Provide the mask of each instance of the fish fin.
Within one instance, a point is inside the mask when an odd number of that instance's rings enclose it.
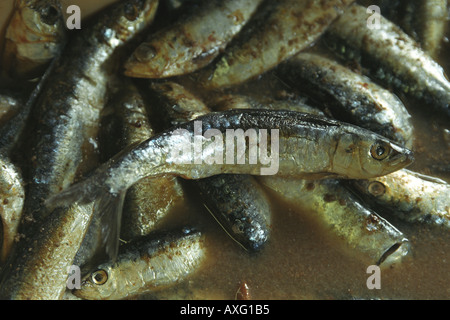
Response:
[[[74,184],[56,194],[52,195],[45,200],[44,204],[47,208],[52,210],[56,208],[56,207],[69,206],[76,202],[83,204],[88,203],[101,198],[104,194],[109,192],[105,187],[102,180],[97,178],[96,174]]]
[[[122,191],[117,194],[106,193],[97,200],[95,206],[95,212],[100,213],[101,225],[102,248],[103,247],[107,256],[114,262],[116,261],[118,254],[120,230],[121,228],[121,220],[123,207],[126,191]]]
[[[94,202],[94,214],[100,218],[102,228],[101,233],[102,241],[101,245],[107,256],[113,260],[117,259],[119,240],[122,211],[126,190],[115,192],[111,192],[105,185],[104,181],[99,174],[94,174],[79,182],[74,184],[61,192],[50,197],[45,202],[45,206],[52,210],[60,206],[69,206],[76,202],[82,204]]]

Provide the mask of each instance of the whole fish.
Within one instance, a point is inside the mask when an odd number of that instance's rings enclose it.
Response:
[[[251,17],[262,0],[212,0],[203,2],[201,6],[183,19],[152,35],[136,49],[125,65],[125,74],[132,77],[155,78],[162,78],[180,75],[192,72],[208,64],[224,49],[227,44],[241,29]]]
[[[329,177],[356,178],[379,176],[401,169],[413,161],[412,152],[372,132],[355,126],[321,117],[296,112],[264,110],[230,110],[201,116],[194,120],[167,130],[133,147],[124,150],[97,169],[90,176],[46,200],[46,205],[50,208],[60,205],[66,205],[78,200],[82,203],[98,199],[100,212],[115,219],[116,205],[130,186],[145,177],[172,174],[189,179],[200,179],[223,173],[262,175],[274,174],[313,179]],[[235,137],[237,128],[242,135],[240,151],[235,153]],[[224,151],[223,140],[228,129],[228,157]],[[269,157],[267,148],[268,144],[267,129],[270,129],[271,151]],[[245,143],[244,131],[253,136],[252,140],[249,144]],[[257,156],[256,139],[260,139],[259,162]],[[244,160],[247,152],[249,160]]]
[[[277,73],[279,77],[316,101],[321,105],[331,108],[334,118],[363,127],[402,144],[408,148],[412,148],[413,138],[413,127],[410,115],[400,99],[389,91],[372,82],[369,78],[356,73],[336,62],[322,55],[307,53],[299,53],[285,64]]]
[[[383,137],[365,129],[331,119],[297,112],[278,110],[231,110],[222,112],[214,112],[162,132],[132,148],[122,151],[96,170],[91,176],[47,200],[48,205],[75,199],[93,199],[105,192],[113,196],[127,189],[136,182],[147,176],[157,176],[163,174],[175,174],[188,179],[198,179],[222,173],[263,175],[272,174],[305,178],[318,178],[331,177],[356,178],[381,176],[400,169],[413,162],[413,156],[411,151]],[[211,147],[213,134],[225,134],[229,129],[246,131],[253,128],[276,130],[277,134],[272,132],[271,141],[278,135],[279,141],[275,141],[273,153],[279,163],[270,163],[279,167],[277,172],[262,171],[266,159],[255,163],[239,163],[226,157],[221,141],[217,149]],[[195,136],[200,138],[195,147],[207,151],[195,155],[191,152],[187,152],[186,143],[191,147]],[[209,138],[202,137],[202,133],[211,128],[217,131],[208,132]],[[244,151],[248,151],[249,146],[245,145]],[[233,141],[228,147],[236,146]],[[260,138],[262,146],[265,138]]]
[[[381,177],[365,180],[358,180],[352,181],[352,186],[363,195],[365,200],[373,204],[384,207],[393,214],[409,222],[419,222],[428,223],[450,227],[450,185],[441,179],[417,173],[406,169],[403,169],[396,172]]]
[[[359,251],[369,258],[373,264],[386,266],[398,261],[409,253],[409,243],[404,234],[397,229],[384,219],[368,208],[337,180],[329,179],[312,181],[297,179],[290,179],[274,177],[257,177],[262,184],[276,192],[283,199],[291,204],[312,214],[325,226],[329,228],[351,248]]]
[[[55,66],[56,70],[48,80],[49,84],[45,87],[51,95],[45,95],[39,106],[49,112],[49,118],[43,118],[50,121],[46,129],[54,125],[53,130],[49,133],[42,127],[40,147],[45,149],[36,156],[49,160],[47,172],[37,171],[46,179],[47,175],[53,178],[51,167],[61,168],[61,158],[69,157],[74,161],[78,150],[69,150],[74,145],[80,147],[82,137],[94,138],[95,130],[84,131],[88,129],[83,124],[83,116],[87,116],[89,120],[96,120],[99,106],[94,106],[90,109],[81,107],[78,103],[96,103],[103,99],[96,94],[97,90],[85,91],[95,84],[103,88],[107,71],[102,68],[104,60],[108,58],[117,46],[130,41],[136,33],[151,22],[157,2],[150,0],[145,1],[130,0],[118,2],[103,12],[90,28],[86,27],[75,39],[75,43],[88,45],[82,48],[75,46],[67,51],[70,59],[66,62],[60,61]],[[0,297],[7,299],[59,299],[63,297],[68,276],[68,271],[82,242],[93,216],[99,211],[97,202],[84,203],[72,203],[65,207],[59,208],[50,215],[46,214],[32,216],[33,223],[27,222],[30,217],[24,216],[21,222],[27,225],[21,229],[27,235],[16,244],[3,272],[0,287]],[[109,209],[119,212],[122,208],[111,202]],[[79,55],[70,56],[70,50],[82,50],[86,51]],[[55,174],[62,176],[67,172],[63,170]],[[52,138],[56,139],[50,146],[46,145]],[[67,74],[61,74],[64,70],[74,72]],[[62,147],[62,141],[70,142]],[[60,117],[55,117],[57,112],[61,112]],[[92,154],[88,153],[87,157],[92,158]],[[50,149],[56,145],[59,149]],[[31,210],[40,208],[31,206]],[[73,68],[68,67],[74,62]],[[66,86],[73,89],[68,91]],[[111,256],[116,256],[114,251]]]
[[[199,192],[207,209],[226,232],[232,238],[246,250],[253,252],[261,250],[267,242],[270,236],[271,216],[271,208],[267,197],[252,176],[245,175],[220,174],[206,178],[193,181],[193,185]],[[159,118],[166,118],[170,126],[181,124],[211,112],[201,99],[197,98],[182,86],[174,82],[154,83],[150,86],[160,96],[162,108],[167,114]]]
[[[331,23],[353,0],[334,0],[330,1],[310,0],[301,1],[293,0],[282,0],[278,1],[267,1],[256,19],[248,24],[242,34],[237,37],[232,45],[228,46],[223,56],[212,67],[208,67],[199,74],[204,88],[213,89],[235,85],[262,74],[273,67],[314,43],[323,33]]]
[[[2,57],[2,68],[5,73],[12,78],[27,79],[31,79],[41,75],[54,57],[58,56],[66,42],[66,29],[63,10],[60,2],[56,0],[15,0],[15,6],[13,14],[6,30],[5,41]]]
[[[36,127],[31,138],[31,168],[27,175],[31,179],[27,191],[28,195],[25,204],[25,213],[31,220],[38,220],[50,213],[42,208],[43,201],[52,194],[60,191],[73,182],[77,174],[91,170],[93,165],[83,154],[97,148],[95,140],[98,131],[100,114],[105,102],[107,87],[116,71],[120,50],[153,21],[158,1],[128,0],[111,7],[108,12],[103,13],[90,26],[86,26],[75,35],[64,51],[48,81],[45,91],[32,113],[36,120]]]
[[[73,291],[74,295],[85,299],[112,300],[131,298],[137,295],[154,291],[172,286],[182,281],[192,274],[198,271],[206,257],[205,241],[202,232],[186,229],[181,232],[169,233],[158,238],[149,236],[122,246],[116,263],[108,262],[102,264],[82,281],[81,288]]]
[[[330,48],[345,58],[351,60],[357,60],[363,68],[367,69],[371,77],[375,78],[386,86],[390,86],[399,92],[407,94],[426,103],[427,107],[434,108],[446,116],[450,116],[450,82],[446,79],[442,67],[423,51],[417,43],[397,26],[380,15],[378,27],[370,29],[367,25],[368,15],[364,7],[354,4],[349,7],[330,27],[325,34],[324,41]]]

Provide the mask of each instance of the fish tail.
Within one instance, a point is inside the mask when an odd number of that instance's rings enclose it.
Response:
[[[112,192],[105,186],[104,181],[95,174],[87,178],[48,198],[45,202],[46,207],[53,211],[56,207],[70,206],[76,203],[80,205],[91,203],[93,204],[93,215],[100,219],[102,228],[101,233],[102,241],[101,245],[102,249],[107,256],[113,260],[117,258],[121,221],[122,211],[126,190],[116,192]]]
[[[102,228],[101,229],[102,247],[109,258],[114,262],[116,261],[118,254],[120,230],[121,228],[122,212],[126,191],[122,191],[117,194],[106,193],[96,200],[94,208],[94,212],[100,214],[101,224]]]
[[[76,202],[83,204],[88,203],[100,198],[103,193],[107,192],[101,184],[97,182],[92,177],[81,181],[72,185],[60,192],[56,194],[49,196],[44,202],[44,204],[48,209],[53,210],[58,207],[70,206]]]

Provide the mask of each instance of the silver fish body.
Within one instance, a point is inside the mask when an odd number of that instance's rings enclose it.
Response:
[[[429,108],[434,108],[446,116],[450,116],[450,82],[446,79],[442,67],[423,51],[415,41],[394,24],[381,16],[378,28],[367,28],[368,15],[364,7],[354,4],[349,7],[330,27],[325,34],[324,43],[346,59],[356,59],[363,67],[368,69],[370,76],[400,92],[425,102]]]
[[[384,219],[368,208],[337,180],[320,180],[313,181],[272,177],[258,177],[259,182],[277,193],[284,200],[303,210],[314,215],[320,223],[329,228],[351,248],[360,252],[368,258],[374,264],[386,266],[399,261],[409,253],[409,243],[405,235]]]
[[[201,6],[185,18],[152,35],[137,48],[125,64],[125,74],[132,77],[153,78],[162,78],[180,75],[192,72],[210,63],[225,47],[230,40],[238,33],[251,17],[262,0],[213,0],[203,2]]]
[[[312,179],[330,177],[358,178],[383,175],[400,169],[410,164],[413,160],[412,152],[381,136],[359,127],[322,117],[282,110],[231,110],[222,112],[216,112],[201,116],[194,120],[167,130],[130,149],[122,151],[96,170],[93,175],[48,200],[47,205],[52,206],[76,199],[92,199],[105,192],[111,195],[116,195],[146,176],[156,176],[164,174],[175,174],[188,179],[199,179],[222,173],[248,174],[257,175],[274,174],[261,169],[272,169],[259,160],[254,163],[240,159],[241,163],[228,159],[223,151],[223,144],[217,144],[212,148],[213,139],[201,138],[201,133],[211,129],[217,129],[213,133],[225,135],[227,130],[271,129],[276,128],[275,134],[271,132],[274,162],[269,164],[276,166],[278,175]],[[189,153],[186,146],[192,147],[195,136],[201,140],[196,146],[208,151],[197,154],[190,149]]]
[[[303,1],[289,0],[266,2],[258,16],[255,23],[250,22],[232,45],[228,46],[224,54],[216,64],[200,73],[204,88],[213,89],[235,85],[262,74],[310,45],[317,40],[332,22],[352,0],[339,0],[327,1],[307,0]]]
[[[401,100],[389,91],[381,87],[366,77],[356,73],[336,62],[322,55],[307,53],[301,53],[290,59],[278,72],[279,77],[303,92],[322,105],[331,109],[334,118],[363,127],[402,144],[408,148],[412,148],[413,138],[413,127],[410,115]]]
[[[151,237],[127,244],[122,247],[116,263],[107,262],[98,266],[82,283],[81,288],[73,291],[75,295],[84,299],[111,300],[130,298],[140,294],[152,292],[175,285],[200,269],[206,256],[206,250],[204,237],[200,231],[184,230],[186,231],[165,235],[157,239]]]
[[[429,223],[435,225],[441,225],[447,228],[450,227],[450,185],[443,180],[417,173],[406,169],[402,169],[393,173],[373,179],[352,181],[352,185],[369,203],[383,207],[396,216],[409,222]]]
[[[12,78],[29,79],[40,76],[53,58],[59,55],[66,42],[66,29],[62,7],[60,1],[50,0],[16,0],[14,12],[9,22],[5,37],[5,43],[2,58],[2,63],[3,71]]]

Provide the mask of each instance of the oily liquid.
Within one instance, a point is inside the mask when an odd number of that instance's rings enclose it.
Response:
[[[312,212],[293,207],[286,203],[277,195],[267,190],[267,195],[270,199],[273,211],[270,240],[262,250],[255,254],[247,252],[230,238],[204,207],[195,191],[186,187],[186,201],[161,222],[160,229],[170,229],[190,225],[204,231],[208,258],[200,271],[173,287],[138,297],[142,299],[235,299],[238,288],[245,282],[253,299],[450,299],[450,230],[427,225],[406,223],[385,212],[377,212],[402,231],[411,244],[410,254],[402,262],[381,270],[381,289],[369,289],[367,285],[367,267],[375,263],[362,254],[347,247],[344,240],[337,237],[332,230],[322,225]],[[444,131],[446,127],[438,115],[430,115],[430,111],[422,111],[412,101],[404,100],[412,115],[417,137],[414,147],[416,162],[409,168],[426,174],[431,174],[450,182],[449,141]],[[78,1],[62,0],[64,6],[75,4],[80,6],[84,18],[112,1]],[[267,92],[263,86],[271,88],[274,77],[269,73],[261,79],[254,82],[261,92]],[[449,52],[449,43],[444,43],[442,58]],[[13,1],[0,1],[0,8],[5,8]],[[449,72],[449,61],[441,60],[443,67]],[[4,17],[0,17],[3,26]]]

